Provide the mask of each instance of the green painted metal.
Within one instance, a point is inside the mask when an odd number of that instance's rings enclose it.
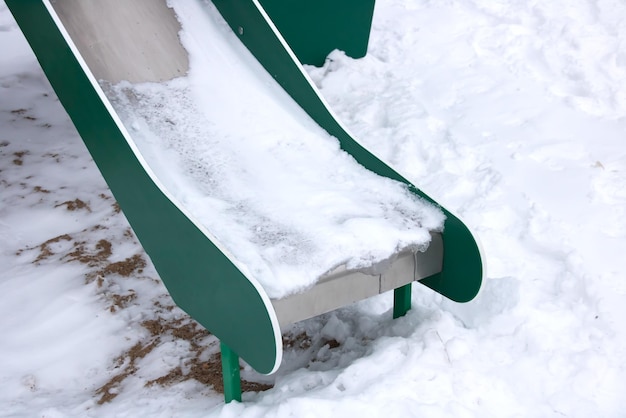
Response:
[[[394,295],[393,318],[395,319],[404,316],[411,308],[411,300],[412,286],[410,282],[409,284],[402,286],[398,288],[394,289]]]
[[[227,345],[220,342],[224,392],[225,403],[229,403],[234,400],[240,402],[241,402],[241,382],[240,375],[239,356]]]
[[[319,66],[323,65],[328,54],[335,49],[343,50],[349,57],[358,58],[366,55],[375,3],[375,0],[307,0],[303,1],[285,0],[258,0],[262,6],[271,17],[274,23],[291,48],[302,63]]]
[[[282,353],[280,331],[272,317],[268,299],[219,249],[162,191],[144,169],[102,96],[99,87],[93,84],[53,18],[47,0],[5,0],[26,37],[49,80],[134,230],[176,303],[259,372],[270,373],[278,367]],[[260,4],[254,0],[213,0],[220,12],[250,50],[279,83],[314,120],[340,141],[341,147],[365,167],[379,174],[405,183],[410,190],[430,201],[434,201],[355,141],[335,118],[304,73],[299,62],[279,34],[275,32]],[[479,290],[482,278],[482,262],[478,246],[466,226],[443,207],[448,218],[443,232],[444,246],[443,271],[420,282],[454,300],[461,302],[471,300]],[[404,289],[396,293],[404,301],[411,294]]]
[[[8,6],[38,59],[47,77],[78,131],[142,245],[151,258],[160,276],[177,304],[222,341],[234,350],[249,364],[261,373],[270,373],[276,369],[281,359],[280,330],[271,319],[266,302],[255,287],[196,225],[182,213],[180,209],[168,199],[146,172],[98,93],[98,88],[92,84],[52,17],[43,0],[6,0]]]
[[[404,183],[413,193],[437,205],[434,200],[420,190],[357,142],[352,137],[337,120],[308,77],[280,34],[275,32],[272,28],[271,20],[257,0],[212,0],[230,26],[256,58],[294,100],[321,126],[330,134],[338,139],[342,149],[353,156],[355,160],[368,169],[378,174]],[[445,208],[441,207],[447,218],[442,235],[444,243],[443,271],[419,282],[454,301],[467,302],[475,297],[481,286],[483,275],[483,264],[478,244],[465,224]]]

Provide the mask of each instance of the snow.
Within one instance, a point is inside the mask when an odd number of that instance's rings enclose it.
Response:
[[[482,240],[489,268],[486,284],[477,300],[462,305],[449,302],[420,285],[414,285],[413,308],[403,319],[391,320],[391,295],[386,294],[291,327],[282,367],[271,377],[257,376],[246,366],[242,372],[245,379],[275,384],[271,390],[244,393],[244,403],[225,405],[211,387],[192,379],[161,386],[145,384],[180,365],[185,374],[194,357],[194,343],[203,348],[199,358],[206,360],[218,349],[213,337],[200,335],[185,340],[177,330],[191,322],[175,308],[113,201],[90,157],[57,101],[4,4],[0,2],[0,188],[0,387],[0,417],[118,416],[359,416],[494,417],[623,417],[626,410],[626,277],[626,154],[623,143],[626,132],[626,6],[614,1],[557,0],[550,2],[455,0],[444,2],[382,0],[377,3],[368,57],[355,61],[335,51],[324,68],[308,70],[342,120],[369,147],[447,207],[459,212]],[[125,353],[136,344],[157,346],[136,362],[135,370],[111,390],[119,395],[100,406],[96,391],[130,365]],[[127,276],[107,272],[106,267],[137,255],[147,262]],[[154,335],[144,324],[157,320],[173,330]],[[96,261],[101,239],[112,244],[111,254]],[[42,244],[66,233],[70,238],[49,242],[47,256]],[[82,262],[70,254],[83,254]]]
[[[371,268],[405,250],[424,251],[430,240],[430,231],[441,231],[445,217],[440,210],[409,192],[405,185],[376,175],[356,163],[353,158],[339,149],[339,143],[313,122],[260,66],[230,30],[213,5],[203,8],[198,2],[171,2],[182,25],[181,41],[190,54],[190,75],[166,83],[120,84],[107,88],[112,102],[148,164],[168,190],[200,224],[210,231],[250,276],[259,281],[270,297],[279,298],[301,291],[314,284],[319,277],[340,265],[353,269]],[[236,80],[237,88],[234,92],[233,83],[224,80]]]

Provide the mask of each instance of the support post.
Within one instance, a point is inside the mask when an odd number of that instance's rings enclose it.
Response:
[[[405,315],[411,308],[411,282],[401,287],[394,289],[394,297],[393,318],[395,319]]]
[[[240,376],[239,357],[231,348],[222,342],[220,342],[222,365],[224,392],[225,403],[229,403],[234,400],[240,402],[241,402],[241,383]]]

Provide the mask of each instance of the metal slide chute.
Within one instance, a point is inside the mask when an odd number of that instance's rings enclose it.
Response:
[[[281,326],[326,312],[367,297],[394,289],[394,318],[403,315],[410,307],[411,283],[416,280],[456,302],[470,301],[477,293],[483,278],[483,266],[479,246],[467,227],[450,212],[442,208],[447,218],[442,233],[432,233],[432,241],[426,253],[399,253],[387,270],[378,274],[350,271],[340,267],[320,278],[319,282],[306,292],[278,300],[271,300],[258,282],[242,272],[237,263],[208,230],[191,216],[182,204],[173,197],[150,168],[106,96],[103,86],[125,80],[135,83],[151,81],[160,82],[184,75],[188,68],[188,57],[178,38],[179,22],[164,0],[112,0],[92,1],[70,0],[5,0],[49,80],[145,250],[176,303],[222,341],[226,401],[240,399],[238,356],[261,373],[273,373],[282,360]],[[218,10],[243,43],[278,83],[312,119],[340,142],[341,147],[363,166],[379,175],[403,182],[417,195],[436,204],[433,200],[357,142],[337,119],[303,70],[302,62],[318,64],[334,46],[344,49],[354,56],[365,54],[375,0],[307,1],[305,14],[294,0],[212,0]],[[322,32],[318,43],[311,35],[317,24]]]
[[[443,233],[443,268],[440,272],[424,279],[419,282],[456,302],[466,302],[472,300],[480,289],[484,273],[480,246],[469,229],[460,219],[398,173],[355,140],[334,114],[302,67],[300,60],[314,59],[309,64],[319,64],[316,57],[318,53],[311,45],[297,38],[311,36],[307,33],[298,33],[296,28],[312,27],[306,23],[312,19],[320,19],[324,16],[334,14],[349,16],[344,9],[351,8],[359,11],[351,17],[356,20],[357,28],[371,22],[371,14],[368,21],[367,13],[373,11],[373,0],[344,0],[335,2],[323,1],[318,3],[308,0],[303,3],[318,4],[319,10],[313,14],[298,13],[297,8],[290,6],[291,14],[283,13],[278,16],[281,20],[276,25],[261,5],[266,5],[271,10],[281,7],[285,3],[300,3],[286,0],[242,0],[234,2],[229,0],[212,0],[235,33],[263,66],[303,109],[322,127],[330,134],[338,139],[343,150],[352,155],[361,165],[378,174],[404,183],[416,194],[441,207],[447,217]],[[319,31],[338,31],[351,26],[352,21],[347,16],[344,24],[326,28],[322,22],[318,22]],[[298,55],[289,47],[290,41],[278,31],[277,27],[288,26],[293,45],[299,45]],[[362,45],[346,45],[358,55],[362,49]],[[283,21],[290,21],[289,26]],[[367,36],[364,41],[367,45]]]

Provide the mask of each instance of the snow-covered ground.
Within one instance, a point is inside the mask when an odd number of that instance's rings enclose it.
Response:
[[[385,295],[294,326],[286,335],[287,346],[282,368],[268,378],[244,369],[245,380],[273,384],[271,390],[244,393],[244,403],[224,405],[214,389],[217,343],[172,305],[147,257],[142,251],[3,3],[0,7],[0,383],[0,416],[38,417],[91,416],[286,416],[555,417],[626,416],[626,252],[626,4],[607,0],[557,0],[546,2],[455,0],[440,2],[381,0],[377,4],[368,57],[355,61],[335,52],[325,68],[309,70],[335,110],[364,143],[443,204],[460,213],[482,240],[489,270],[483,293],[465,306],[446,301],[420,285],[414,286],[413,309],[405,318],[391,320],[391,295]]]

